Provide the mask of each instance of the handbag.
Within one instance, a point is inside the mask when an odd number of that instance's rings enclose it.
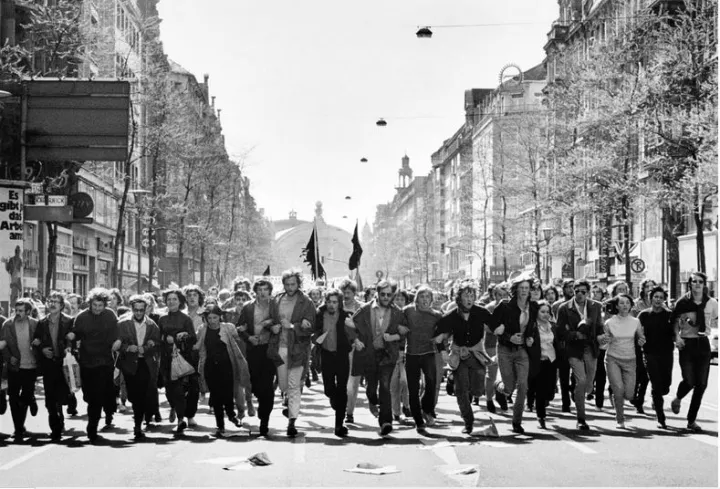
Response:
[[[194,374],[195,370],[191,364],[184,359],[175,345],[173,345],[172,359],[171,364],[171,380],[175,381],[184,377]]]
[[[80,367],[77,361],[70,351],[68,350],[63,360],[63,373],[70,392],[77,392],[81,387]]]

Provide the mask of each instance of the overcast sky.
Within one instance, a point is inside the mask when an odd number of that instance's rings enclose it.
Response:
[[[407,153],[415,176],[428,174],[431,154],[462,125],[464,118],[464,90],[472,88],[496,88],[501,67],[512,62],[527,70],[543,61],[547,31],[558,16],[557,0],[366,0],[355,2],[332,0],[161,0],[162,33],[166,54],[201,80],[204,73],[210,74],[210,94],[217,97],[227,148],[232,157],[246,154],[246,174],[251,178],[251,192],[271,219],[286,219],[291,208],[296,210],[300,219],[312,220],[316,201],[323,201],[325,221],[351,230],[356,219],[372,224],[377,204],[389,202],[393,197],[402,156]],[[418,39],[415,35],[418,26],[470,25],[503,24],[499,26],[436,28],[432,39]],[[389,123],[384,129],[376,126],[375,121],[382,116]]]

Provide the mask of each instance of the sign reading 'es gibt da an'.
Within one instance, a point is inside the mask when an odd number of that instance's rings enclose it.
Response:
[[[0,263],[2,267],[0,271],[0,303],[6,312],[22,294],[23,268],[23,206],[24,192],[23,188],[0,183]]]

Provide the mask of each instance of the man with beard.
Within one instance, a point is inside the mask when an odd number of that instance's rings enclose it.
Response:
[[[377,298],[359,309],[352,318],[355,328],[349,331],[351,341],[354,349],[352,369],[352,375],[365,375],[367,382],[366,393],[372,414],[378,414],[381,436],[385,436],[392,432],[392,412],[390,386],[391,377],[398,359],[401,338],[409,332],[405,324],[405,317],[398,308],[392,307],[393,287],[387,280],[381,280],[377,285]]]
[[[349,354],[351,349],[346,330],[346,319],[350,318],[350,314],[342,309],[342,293],[336,289],[330,289],[325,293],[324,303],[318,310],[315,325],[316,344],[321,354],[321,368],[325,395],[329,398],[331,406],[335,412],[335,435],[339,437],[346,437],[349,431],[344,425],[344,420],[347,403],[347,383],[350,369]]]
[[[114,365],[112,352],[119,347],[117,321],[117,315],[106,306],[110,299],[109,292],[103,288],[97,288],[90,291],[88,298],[90,308],[81,312],[75,319],[72,330],[67,337],[71,341],[79,341],[79,359],[83,396],[88,408],[88,417],[87,434],[91,443],[98,441],[97,427],[104,407],[110,409],[115,403],[113,375]],[[106,420],[106,424],[111,424],[112,418]]]
[[[64,428],[63,404],[68,404],[70,393],[63,371],[63,362],[65,351],[65,339],[67,334],[71,332],[74,318],[62,313],[65,306],[63,295],[54,291],[48,295],[47,304],[49,314],[39,321],[35,334],[33,344],[37,350],[36,356],[39,360],[40,369],[43,376],[43,385],[45,393],[45,404],[48,414],[49,426],[51,430],[51,440],[56,441],[61,439]]]

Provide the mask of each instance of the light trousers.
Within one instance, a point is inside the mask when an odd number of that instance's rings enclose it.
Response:
[[[636,377],[636,359],[618,359],[606,354],[605,361],[605,366],[607,374],[613,393],[616,415],[616,421],[619,423],[624,422],[624,401],[633,399],[635,391]]]
[[[575,382],[574,395],[577,413],[577,419],[585,422],[585,402],[586,396],[592,392],[593,384],[597,366],[597,358],[589,347],[585,347],[582,358],[573,357],[569,357],[568,360]]]
[[[279,354],[284,363],[283,365],[277,367],[278,384],[281,391],[287,396],[288,404],[288,419],[296,419],[299,415],[301,403],[301,397],[302,375],[304,367],[303,365],[288,368],[288,349],[282,346],[279,350]]]
[[[355,406],[357,402],[361,376],[355,376],[351,375],[348,377],[347,388],[347,399],[346,413],[349,415],[353,415]],[[352,372],[353,359],[354,349],[349,353],[350,372]]]
[[[390,384],[392,412],[393,416],[400,415],[401,413],[401,405],[407,407],[410,405],[407,375],[405,367],[405,361],[399,359],[392,374]]]

